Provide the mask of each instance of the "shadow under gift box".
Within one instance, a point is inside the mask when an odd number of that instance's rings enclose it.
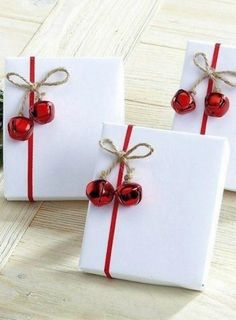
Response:
[[[102,126],[102,122],[107,121],[123,124],[124,118],[123,64],[120,58],[43,58],[35,57],[35,81],[39,81],[50,71],[55,68],[62,67],[66,68],[71,75],[67,83],[59,86],[43,87],[39,90],[45,93],[44,99],[54,102],[55,108],[55,119],[50,123],[43,125],[35,123],[33,138],[33,170],[32,187],[34,200],[62,200],[85,199],[85,190],[87,182],[92,178],[96,149]],[[5,80],[4,101],[4,173],[5,183],[4,187],[5,197],[9,200],[28,200],[28,141],[17,141],[10,138],[7,129],[7,124],[10,119],[18,114],[24,91]],[[7,58],[5,72],[16,72],[29,80],[30,58]],[[61,79],[61,75],[55,74],[49,81],[56,81]]]
[[[196,109],[192,112],[183,115],[179,114],[175,114],[173,125],[173,130],[194,133],[199,133],[204,130],[203,134],[218,136],[227,137],[230,144],[230,148],[231,152],[225,186],[226,190],[236,191],[236,107],[236,88],[224,84],[222,81],[218,80],[217,84],[221,91],[229,100],[230,106],[226,114],[220,118],[209,116],[204,119],[204,102],[208,86],[208,78],[199,84],[196,89],[196,94],[194,97],[196,104]],[[222,44],[206,43],[191,41],[189,41],[187,45],[181,80],[179,87],[189,91],[192,86],[204,73],[196,67],[193,61],[194,54],[201,52],[205,53],[210,65],[213,61],[216,66],[215,70],[220,71],[227,70],[236,71],[236,48],[226,46]],[[227,78],[234,83],[236,82],[236,78],[227,76]]]
[[[133,127],[129,145],[131,147],[141,142],[149,143],[154,148],[154,152],[149,158],[130,161],[131,167],[135,167],[134,177],[133,181],[143,185],[143,200],[136,206],[125,207],[119,204],[112,249],[109,270],[111,277],[147,283],[183,287],[196,290],[202,290],[205,284],[213,247],[221,204],[229,155],[228,140],[224,138],[182,133],[138,127]],[[96,207],[90,203],[89,205],[79,265],[82,271],[103,275],[107,253],[107,247],[114,202],[104,207]],[[123,125],[105,124],[102,133],[102,138],[110,138],[121,151],[127,127]],[[99,173],[111,164],[113,156],[98,148],[96,160],[94,180],[98,177]],[[116,184],[119,165],[112,172],[108,179],[115,187]]]

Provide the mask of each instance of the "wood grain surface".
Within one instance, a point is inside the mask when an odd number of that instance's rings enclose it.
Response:
[[[130,319],[181,320],[215,319],[214,320],[236,319],[236,193],[225,192],[217,235],[216,243],[207,288],[203,293],[182,289],[148,285],[118,280],[109,280],[102,277],[78,273],[77,268],[86,214],[87,201],[29,203],[25,202],[7,202],[3,197],[3,177],[1,173],[0,191],[0,319],[107,319],[126,320]],[[218,41],[236,46],[236,24],[235,20],[236,4],[235,0],[200,0],[195,2],[186,0],[13,0],[6,1],[0,0],[0,74],[4,69],[4,56],[36,55],[45,56],[123,56],[125,65],[126,122],[157,128],[170,129],[174,114],[169,105],[172,95],[178,87],[184,56],[186,41],[190,39],[209,41]]]

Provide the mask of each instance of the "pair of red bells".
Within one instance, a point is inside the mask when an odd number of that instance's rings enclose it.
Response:
[[[41,124],[45,124],[50,122],[54,119],[55,111],[54,105],[52,102],[48,101],[38,100],[38,101],[34,103],[33,107],[29,109],[29,117],[24,117],[26,116],[21,115],[11,118],[8,124],[8,131],[11,138],[17,140],[24,141],[29,139],[33,132],[34,124],[34,122]]]
[[[86,188],[86,194],[89,200],[96,206],[100,207],[109,204],[113,200],[114,196],[117,198],[120,204],[126,206],[137,205],[141,201],[142,197],[142,188],[139,184],[131,182],[124,182],[115,190],[111,183],[104,179],[99,179],[93,181],[89,183]]]
[[[229,100],[224,94],[217,92],[210,92],[205,98],[205,112],[208,116],[217,117],[222,117],[228,111],[229,107]],[[172,106],[175,111],[180,114],[184,114],[192,111],[196,108],[196,104],[194,98],[194,93],[192,92],[181,89],[177,91],[177,92],[174,96],[171,103]]]

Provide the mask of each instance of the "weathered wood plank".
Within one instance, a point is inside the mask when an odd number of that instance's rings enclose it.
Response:
[[[139,126],[149,127],[163,129],[171,129],[173,117],[174,115],[173,111],[168,107],[149,103],[137,102],[139,101],[126,100],[126,107],[127,105],[126,114],[126,123],[132,123]]]
[[[66,202],[45,202],[41,205],[40,209],[34,219],[32,223],[32,227],[42,227],[67,231],[75,232],[79,231],[83,231],[84,225],[84,218],[86,215],[88,201],[74,201]]]
[[[0,80],[3,75],[4,71],[4,58],[7,56],[16,56],[23,50],[25,46],[30,40],[34,33],[38,29],[39,25],[38,23],[26,21],[17,21],[13,19],[4,17],[0,17],[0,42],[1,46],[0,55]]]
[[[32,40],[21,54],[27,55],[31,54],[47,56],[86,55],[93,56],[91,55],[99,56],[116,55],[125,57],[134,46],[147,23],[150,19],[152,15],[158,8],[160,1],[154,0],[148,0],[144,1],[138,0],[100,1],[102,0],[93,1],[81,0],[83,1],[71,0],[70,1],[62,0],[56,4],[53,11],[48,17],[40,29],[35,34]]]
[[[14,249],[26,230],[28,225],[30,224],[33,218],[40,206],[40,203],[16,202],[9,202],[4,199],[3,194],[3,175],[1,171],[0,176],[0,269],[2,268],[9,258]]]
[[[166,113],[171,116],[168,120],[172,119],[174,114],[172,109],[170,107],[170,101],[173,94],[177,89],[179,85],[179,79],[181,74],[184,57],[184,52],[177,49],[172,49],[165,47],[155,46],[148,44],[138,43],[126,63],[126,100],[139,103],[146,104],[151,120],[149,121],[154,121],[158,118],[162,120],[166,121],[165,117],[160,117],[162,115],[152,114],[152,110],[158,110],[162,111],[166,107]],[[138,116],[138,113],[134,112],[134,116]]]
[[[219,42],[230,45],[236,45],[236,38],[235,17],[232,13],[236,11],[236,2],[233,0],[225,1],[207,0],[209,1],[200,0],[196,2],[185,0],[181,0],[181,2],[173,0],[167,0],[169,1],[164,1],[159,14],[154,17],[145,32],[143,33],[141,41],[149,44],[184,50],[186,46],[186,40],[190,39],[193,40]]]
[[[56,4],[57,0],[47,0],[49,1],[41,0],[37,1],[23,0],[10,0],[6,1],[0,1],[0,39],[1,43],[0,60],[0,79],[3,75],[4,71],[4,58],[7,56],[18,56],[22,52],[29,42],[42,23],[49,14]]]
[[[46,17],[56,4],[57,0],[9,0],[5,1],[0,1],[0,19],[2,17],[14,19],[15,21],[19,22],[19,20],[24,21],[38,23],[42,23]]]

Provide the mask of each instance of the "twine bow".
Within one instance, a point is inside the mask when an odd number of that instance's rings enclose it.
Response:
[[[31,82],[29,81],[19,74],[14,72],[10,72],[6,74],[6,76],[7,80],[16,86],[20,88],[22,88],[26,90],[26,91],[23,97],[21,105],[19,114],[23,115],[26,102],[26,100],[30,92],[34,92],[37,100],[40,100],[45,94],[44,92],[40,92],[40,88],[43,86],[55,86],[63,84],[67,82],[69,78],[69,72],[64,68],[61,67],[53,69],[52,70],[48,72],[42,80],[38,82]],[[56,81],[47,81],[52,75],[57,73],[61,72],[65,74],[65,76],[62,80]],[[11,79],[14,77],[19,80],[17,80]]]
[[[196,93],[195,89],[204,79],[209,78],[213,81],[213,91],[220,92],[220,90],[218,86],[217,85],[217,81],[219,80],[232,87],[236,87],[236,82],[232,82],[229,77],[233,77],[236,78],[236,71],[227,70],[225,71],[216,71],[214,68],[210,67],[208,60],[205,53],[201,52],[199,52],[194,55],[193,61],[196,66],[202,71],[205,73],[195,82],[195,83],[190,91],[194,93],[195,94]]]
[[[116,156],[116,159],[108,169],[101,172],[100,177],[100,178],[105,179],[111,172],[118,163],[124,163],[126,170],[127,174],[125,175],[124,180],[127,182],[131,180],[133,176],[134,168],[130,168],[129,160],[138,159],[142,159],[147,157],[151,155],[154,151],[154,149],[149,144],[145,143],[141,143],[137,144],[128,150],[127,151],[119,150],[118,149],[110,139],[104,139],[99,141],[100,146],[105,150],[110,153]],[[139,148],[140,147],[144,147],[149,150],[148,151],[148,152],[139,155],[137,154],[132,155],[132,154],[135,150]]]

